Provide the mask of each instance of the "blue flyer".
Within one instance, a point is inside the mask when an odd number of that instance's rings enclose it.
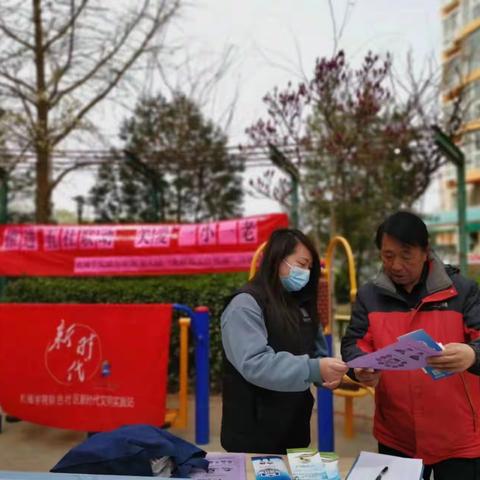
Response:
[[[408,333],[397,338],[406,339],[418,341],[422,342],[432,349],[439,351],[443,350],[442,346],[438,343],[423,329],[419,329]],[[423,368],[424,372],[431,376],[434,380],[438,380],[452,375],[455,373],[436,369],[428,366]]]
[[[251,458],[252,463],[255,471],[256,480],[262,480],[268,478],[274,478],[280,480],[290,480],[290,476],[288,472],[287,468],[281,456],[271,455],[266,456],[255,456]]]

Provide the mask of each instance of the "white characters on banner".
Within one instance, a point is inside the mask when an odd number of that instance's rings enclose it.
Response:
[[[59,383],[67,385],[78,384],[82,384],[94,376],[94,374],[100,370],[102,358],[101,355],[101,344],[98,334],[90,327],[84,324],[74,323],[67,325],[66,321],[62,319],[56,328],[56,332],[55,336],[47,346],[45,354],[46,367],[50,375]]]

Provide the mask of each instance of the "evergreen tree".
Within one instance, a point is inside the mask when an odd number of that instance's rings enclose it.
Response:
[[[243,195],[241,174],[244,168],[243,159],[228,152],[226,136],[210,121],[205,119],[196,104],[181,94],[175,94],[170,101],[161,95],[141,99],[136,106],[133,116],[122,123],[120,134],[126,155],[116,152],[116,161],[109,165],[101,165],[98,170],[96,183],[90,193],[90,200],[95,210],[96,221],[105,222],[197,222],[231,217],[240,215]]]

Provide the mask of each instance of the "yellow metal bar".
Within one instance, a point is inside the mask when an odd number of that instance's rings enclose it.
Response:
[[[268,242],[263,242],[257,249],[252,259],[249,272],[249,276],[248,278],[249,280],[253,278],[256,272],[258,260],[265,247],[267,243]]]
[[[332,268],[334,255],[337,245],[341,245],[345,252],[348,262],[350,286],[350,300],[352,304],[355,300],[357,292],[356,272],[353,254],[349,243],[343,236],[335,236],[330,241],[328,245],[325,257],[326,274],[329,290],[332,286],[332,274],[331,270]],[[325,333],[329,334],[333,331],[332,318],[330,314],[329,319],[329,324],[325,329]],[[329,293],[332,297],[333,292]]]
[[[350,439],[355,437],[354,418],[354,404],[353,399],[363,397],[369,394],[374,395],[374,389],[363,385],[350,379],[350,378],[344,375],[343,383],[359,385],[357,390],[352,390],[341,387],[333,391],[334,395],[344,397],[345,401],[344,408],[345,421],[344,428],[344,437]]]
[[[189,317],[179,318],[180,334],[180,343],[179,366],[179,392],[178,415],[174,422],[175,427],[186,428],[188,421],[188,356],[189,334],[189,329],[191,321]]]
[[[331,239],[327,248],[325,263],[326,261],[326,272],[329,285],[331,285],[331,270],[333,262],[333,259],[336,247],[339,243],[344,249],[345,253],[347,257],[349,272],[350,288],[350,300],[352,304],[355,300],[357,293],[356,272],[354,259],[352,251],[349,243],[344,237],[340,236],[336,236]]]
[[[346,396],[345,399],[345,416],[344,433],[345,437],[350,439],[354,438],[355,434],[354,425],[354,411],[353,398]]]
[[[167,409],[165,417],[165,425],[170,426],[176,424],[176,421],[178,417],[178,409]]]

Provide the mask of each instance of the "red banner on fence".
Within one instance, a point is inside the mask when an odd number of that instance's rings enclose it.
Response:
[[[2,304],[0,311],[0,405],[5,412],[31,422],[55,427],[86,431],[102,431],[133,423],[146,423],[161,426],[165,419],[167,377],[172,305],[112,305],[28,304]]]
[[[221,272],[248,271],[253,254],[259,245],[267,240],[273,230],[288,226],[288,217],[284,214],[269,214],[224,221],[195,224],[104,225],[88,226],[6,225],[0,226],[0,276],[106,276],[210,273]]]

